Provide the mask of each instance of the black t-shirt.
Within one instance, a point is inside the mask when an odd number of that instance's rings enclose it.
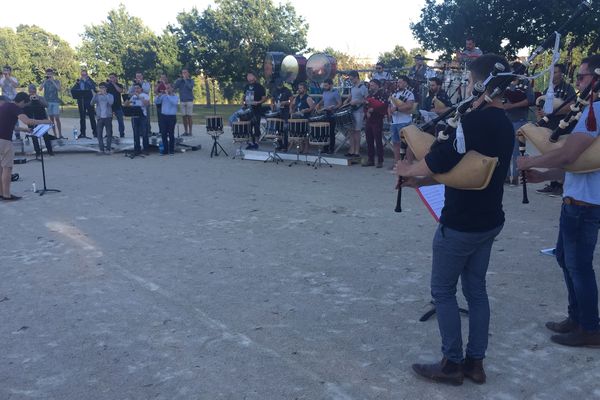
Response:
[[[481,110],[468,113],[461,119],[465,138],[466,150],[474,150],[484,155],[499,158],[499,163],[491,178],[489,185],[484,190],[462,190],[449,187],[445,187],[445,202],[440,219],[440,223],[452,229],[464,232],[479,232],[491,230],[501,225],[504,221],[504,213],[502,208],[503,186],[511,160],[515,136],[512,124],[506,116],[504,110],[494,107],[488,107]],[[425,156],[425,160],[430,170],[436,173],[444,173],[449,171],[464,157],[454,149],[455,134],[451,136],[448,140],[434,145],[429,153]]]
[[[118,92],[115,88],[111,82],[107,83],[107,93],[111,94],[113,96],[114,100],[114,101],[112,105],[112,111],[116,111],[122,108],[122,98],[121,93]],[[124,88],[123,85],[119,84],[120,83],[115,83],[115,85],[122,89]]]
[[[284,87],[274,90],[272,97],[275,104],[289,101],[292,96],[292,93],[290,89],[284,86]],[[281,118],[287,119],[289,116],[289,105],[281,106],[280,110],[280,114]]]
[[[559,99],[564,100],[569,97],[575,95],[575,91],[573,87],[565,81],[563,80],[560,84],[554,87],[554,97]],[[549,118],[549,122],[544,127],[554,130],[557,128],[560,122],[566,115],[557,115]],[[543,95],[546,95],[547,89],[543,91]]]
[[[436,95],[429,93],[425,100],[424,107],[425,111],[430,111],[434,108],[433,105],[433,98],[435,97],[442,102],[445,106],[450,107],[452,106],[452,102],[447,94],[444,90],[440,89]]]
[[[43,104],[38,100],[33,100],[25,106],[23,110],[25,114],[28,117],[32,119],[47,119],[47,113],[45,108]]]
[[[248,84],[244,87],[244,100],[247,101],[250,98],[254,99],[251,101],[260,101],[266,94],[266,90],[262,85],[258,83]],[[251,107],[255,111],[260,110],[262,106],[260,105],[256,105]]]

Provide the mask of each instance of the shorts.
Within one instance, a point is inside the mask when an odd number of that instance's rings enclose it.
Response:
[[[353,121],[353,130],[358,131],[362,130],[364,128],[365,124],[365,114],[363,109],[362,108],[352,113]]]
[[[400,130],[405,127],[411,124],[411,122],[407,122],[409,123],[405,123],[391,124],[391,134],[392,132],[391,139],[392,143],[400,143],[401,139],[400,138]]]
[[[193,113],[193,101],[188,101],[190,102],[182,102],[180,103],[181,107],[181,111],[182,115],[187,116],[191,116]]]
[[[60,113],[60,106],[58,102],[49,102],[47,108],[47,112],[49,116],[58,116]]]
[[[12,141],[7,140],[3,139],[0,139],[0,168],[12,168],[14,161],[14,153],[13,148]]]

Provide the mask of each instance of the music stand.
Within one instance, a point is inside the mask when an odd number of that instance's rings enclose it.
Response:
[[[43,189],[37,190],[36,189],[35,193],[39,193],[41,196],[48,192],[61,192],[60,190],[54,189],[48,189],[46,183],[45,166],[43,154],[43,151],[40,151],[40,158],[42,169],[43,185]],[[25,136],[34,137],[40,139],[51,129],[52,125],[50,124],[42,124],[36,126],[32,132]]]
[[[72,89],[71,91],[71,95],[73,99],[79,100],[83,100],[86,98],[84,97],[89,97],[90,101],[93,96],[91,90]]]
[[[421,322],[427,321],[428,319],[436,313],[436,308],[435,304],[433,300],[431,300],[432,308],[421,316],[419,320]],[[468,310],[463,308],[459,307],[459,313],[464,313],[462,314],[468,315]]]

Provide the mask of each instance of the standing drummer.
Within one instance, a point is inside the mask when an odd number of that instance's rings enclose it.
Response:
[[[284,119],[283,143],[278,150],[287,150],[288,146],[288,135],[287,122],[290,115],[289,111],[289,107],[292,95],[291,90],[285,86],[283,79],[277,79],[275,83],[276,83],[276,87],[272,94],[271,99],[271,110],[279,112],[279,118]]]
[[[267,98],[265,88],[257,80],[256,74],[250,70],[247,74],[247,84],[244,88],[244,104],[249,107],[251,107],[252,112],[251,131],[250,129],[252,143],[248,144],[247,149],[258,149],[258,144],[257,142],[260,138],[260,123],[262,115],[262,104],[266,102]]]
[[[323,87],[322,98],[316,106],[317,112],[324,112],[326,116],[326,121],[330,123],[330,128],[329,132],[330,136],[330,144],[325,147],[323,151],[329,154],[333,154],[335,150],[335,134],[336,122],[333,114],[342,104],[342,100],[338,91],[334,89],[332,79],[326,79],[323,83]]]
[[[349,136],[349,143],[350,147],[349,152],[344,155],[354,159],[360,158],[360,152],[361,132],[365,125],[365,119],[364,108],[368,94],[368,89],[364,83],[360,81],[359,74],[355,69],[347,73],[353,85],[351,89],[350,94],[344,105],[350,105],[352,110],[353,122],[353,126]]]

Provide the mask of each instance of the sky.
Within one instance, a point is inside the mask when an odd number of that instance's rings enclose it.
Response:
[[[359,6],[351,0],[289,0],[299,15],[303,16],[309,25],[308,44],[310,48],[321,49],[329,46],[362,59],[376,60],[379,54],[391,50],[398,44],[409,50],[418,46],[411,33],[408,23],[417,21],[425,1],[421,0],[406,1],[394,0],[380,0],[371,6]],[[16,28],[20,24],[37,25],[50,32],[58,35],[75,47],[80,43],[79,34],[84,31],[84,26],[98,24],[105,20],[109,10],[117,8],[120,3],[124,4],[130,14],[142,18],[145,24],[157,33],[161,32],[167,24],[175,22],[177,13],[195,7],[202,11],[213,1],[207,0],[170,0],[166,2],[151,2],[147,0],[109,0],[80,2],[57,0],[51,2],[36,0],[29,0],[25,9],[22,2],[14,1],[5,1],[0,12],[0,27]]]

